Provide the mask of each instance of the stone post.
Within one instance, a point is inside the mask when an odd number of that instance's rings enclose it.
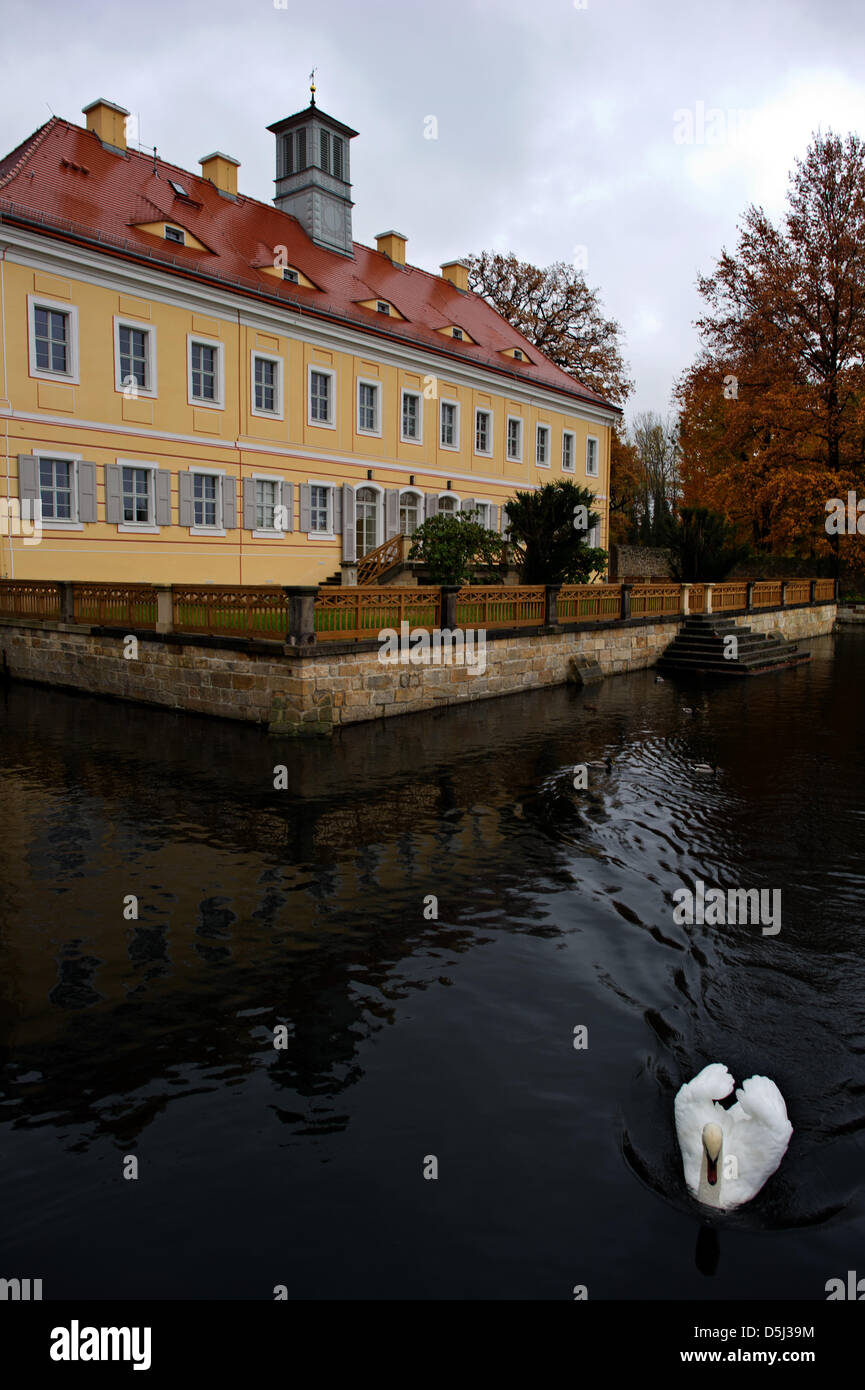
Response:
[[[557,602],[561,584],[545,585],[544,626],[558,626],[558,621]]]
[[[749,612],[753,611],[754,604],[753,606],[754,580],[749,580],[746,584],[746,610]]]
[[[60,584],[60,618],[61,622],[70,624],[74,622],[74,584],[70,581],[62,581]]]
[[[816,580],[812,579],[810,582],[809,591],[809,603],[813,606],[816,602]]]
[[[629,620],[631,616],[631,597],[632,585],[623,583],[621,587],[621,620]]]
[[[681,583],[682,607],[682,613],[685,618],[690,614],[690,597],[691,583]]]
[[[340,562],[341,576],[341,584],[344,586],[357,586],[358,561],[354,561],[344,561]]]
[[[837,604],[840,600],[840,581],[837,577],[834,582],[834,602]]]
[[[171,586],[156,585],[157,615],[156,630],[157,634],[164,633],[171,633],[173,629],[173,591]]]
[[[783,580],[781,584],[781,606],[783,607],[787,606],[788,580]]]
[[[704,611],[708,615],[712,613],[712,602],[713,584],[710,583],[705,585],[705,607]]]
[[[314,616],[315,599],[318,593],[318,586],[285,586],[284,591],[286,595],[288,607],[288,627],[286,635],[286,646],[294,647],[312,645],[315,641]]]
[[[454,631],[457,627],[457,596],[461,587],[460,585],[442,585],[440,592],[441,596],[440,613],[440,630]]]

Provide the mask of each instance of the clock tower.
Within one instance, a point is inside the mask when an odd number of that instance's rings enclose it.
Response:
[[[309,108],[268,126],[276,139],[276,190],[274,202],[277,207],[297,218],[313,242],[326,249],[352,257],[352,211],[349,143],[358,133],[321,111],[315,104],[315,88],[313,83]]]

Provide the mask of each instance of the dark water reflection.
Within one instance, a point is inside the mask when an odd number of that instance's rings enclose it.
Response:
[[[810,668],[693,694],[647,672],[610,681],[587,697],[565,689],[351,730],[331,744],[273,744],[257,730],[22,687],[9,691],[2,722],[0,970],[0,1274],[43,1278],[46,1297],[266,1298],[282,1283],[293,1297],[570,1297],[574,1284],[587,1284],[590,1298],[823,1298],[826,1280],[863,1266],[865,1110],[863,855],[865,749],[860,735],[865,633],[815,641]],[[758,1070],[776,1078],[796,1130],[784,1166],[754,1202],[707,1234],[683,1187],[672,1125],[672,1095],[708,1060],[725,1061],[739,1081]],[[694,882],[783,889],[782,932],[675,925],[671,893]],[[574,791],[572,765],[611,754],[615,766]],[[292,791],[273,791],[273,764],[288,764]],[[139,1180],[122,1179],[126,1154],[139,1158]],[[424,1156],[438,1157],[439,1180],[423,1180]],[[589,1028],[588,1050],[571,1045],[577,1024]],[[139,920],[124,919],[124,901],[137,895]],[[438,920],[423,915],[429,894],[438,897]],[[273,1049],[276,1026],[286,1026],[287,1048]],[[717,762],[714,779],[694,767]]]

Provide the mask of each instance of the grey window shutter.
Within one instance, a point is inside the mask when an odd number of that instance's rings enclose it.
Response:
[[[439,499],[438,494],[425,494],[425,518],[428,519],[436,515],[439,508]]]
[[[332,489],[333,523],[333,530],[335,535],[340,535],[342,532],[342,513],[343,509],[342,494],[341,488],[337,486]]]
[[[387,489],[385,495],[385,520],[386,524],[385,539],[390,539],[398,533],[399,529],[399,489]]]
[[[353,489],[345,483],[342,489],[342,523],[343,545],[343,560],[353,562],[356,558],[356,520],[355,497]]]
[[[294,486],[292,482],[283,482],[281,490],[282,494],[282,504],[285,511],[285,523],[284,530],[288,532],[293,532],[294,528]]]
[[[465,512],[472,511],[475,507],[475,498],[464,498],[461,502],[461,510]]]
[[[95,523],[97,519],[97,484],[96,463],[80,461],[77,467],[78,520],[83,523]]]
[[[243,496],[243,528],[250,531],[255,529],[256,519],[256,479],[245,479],[242,484]]]
[[[156,524],[160,526],[170,526],[172,522],[171,481],[171,470],[161,469],[156,472]]]
[[[108,523],[118,524],[122,523],[122,471],[120,465],[104,465],[106,519]]]
[[[310,485],[300,484],[300,511],[299,528],[301,532],[309,532],[310,528],[311,492]]]
[[[19,501],[36,501],[40,496],[37,460],[34,456],[18,455]]]
[[[231,477],[223,477],[222,482],[223,510],[223,529],[228,530],[237,529],[237,499],[236,480]]]
[[[191,472],[183,471],[178,473],[179,495],[179,525],[192,528],[194,524],[193,489],[193,482]]]

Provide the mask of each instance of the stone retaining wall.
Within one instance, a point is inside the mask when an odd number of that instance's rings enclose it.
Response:
[[[682,619],[672,617],[550,629],[487,634],[485,672],[475,675],[470,667],[451,665],[382,665],[377,642],[323,643],[315,647],[285,648],[276,643],[139,633],[137,657],[124,657],[124,632],[0,618],[0,668],[13,678],[267,725],[271,732],[283,734],[327,734],[337,726],[562,684],[574,677],[574,666],[582,658],[597,662],[605,676],[650,666],[677,635]],[[777,627],[786,638],[800,640],[829,633],[835,624],[835,603],[723,615],[763,633]]]

